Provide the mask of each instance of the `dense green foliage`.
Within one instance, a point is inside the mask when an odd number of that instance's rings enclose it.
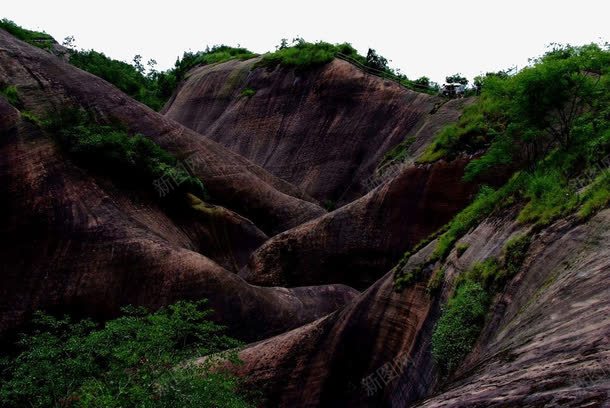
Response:
[[[200,52],[185,52],[182,58],[177,59],[174,68],[163,72],[156,72],[152,64],[147,75],[137,56],[131,64],[109,58],[103,54],[93,50],[85,51],[72,50],[70,56],[70,62],[76,66],[108,81],[130,96],[156,110],[160,110],[173,92],[179,81],[183,79],[186,72],[196,66],[222,62],[232,59],[249,59],[257,55],[243,48],[236,48],[223,45],[218,45]]]
[[[0,28],[5,30],[17,38],[30,44],[43,49],[50,49],[55,42],[52,36],[46,33],[26,29],[19,26],[12,21],[5,18],[0,21]]]
[[[581,205],[577,215],[582,219],[586,219],[588,218],[598,211],[606,207],[610,202],[610,172],[607,168],[606,171],[602,172],[589,186],[586,190],[579,195]]]
[[[506,243],[504,251],[504,268],[506,272],[506,277],[512,277],[518,272],[525,258],[531,242],[531,237],[527,235],[520,235],[512,238]]]
[[[448,372],[456,368],[471,350],[479,335],[484,324],[489,304],[494,295],[503,289],[507,281],[519,271],[525,259],[532,238],[527,235],[519,235],[510,239],[505,245],[501,259],[489,258],[482,262],[473,264],[468,270],[459,275],[456,282],[456,291],[447,304],[434,330],[432,341],[432,353],[441,370]],[[428,288],[433,293],[442,284],[437,281],[441,278],[434,275],[430,281]]]
[[[244,88],[246,89],[242,90],[241,95],[249,98],[250,97],[254,96],[256,94],[256,90],[251,88]]]
[[[74,65],[103,79],[111,83],[128,95],[156,110],[160,109],[171,94],[173,90],[174,84],[163,86],[165,75],[153,73],[150,75],[145,75],[133,65],[120,61],[112,59],[102,53],[92,50],[86,51],[82,51],[72,51],[70,54],[70,62]]]
[[[515,75],[490,75],[486,77],[481,96],[476,103],[467,109],[456,125],[449,126],[441,131],[419,161],[433,161],[442,157],[449,158],[463,152],[471,153],[482,148],[487,148],[486,154],[467,165],[466,180],[474,180],[480,175],[498,168],[514,168],[517,173],[497,192],[485,187],[475,201],[452,220],[447,232],[440,238],[433,259],[443,259],[456,240],[483,218],[499,207],[518,201],[525,204],[518,217],[519,222],[546,225],[559,217],[583,208],[578,212],[583,218],[589,216],[592,210],[601,208],[608,203],[608,168],[599,163],[610,151],[610,50],[595,44],[581,47],[563,47],[554,49]],[[580,181],[591,186],[583,190],[573,182]]]
[[[469,82],[467,78],[458,73],[446,77],[446,82],[449,84],[458,84],[467,85],[468,83]]]
[[[470,351],[475,343],[484,324],[490,299],[488,293],[476,282],[465,282],[456,289],[456,293],[448,302],[435,328],[432,338],[432,354],[442,371],[449,372],[456,368]]]
[[[177,60],[173,72],[177,80],[180,81],[184,76],[187,71],[196,66],[201,65],[207,65],[215,63],[225,62],[233,59],[244,60],[253,58],[259,55],[244,48],[232,47],[225,45],[216,45],[203,51],[195,52],[185,52],[182,58]]]
[[[203,302],[180,302],[152,313],[140,308],[124,308],[124,315],[100,326],[89,320],[74,321],[68,317],[57,318],[39,313],[35,317],[32,329],[18,341],[18,355],[4,358],[0,383],[0,405],[7,407],[193,407],[246,407],[251,405],[236,393],[239,384],[236,378],[221,372],[212,373],[206,366],[187,363],[191,359],[238,347],[237,341],[222,335],[222,328],[208,320],[210,313]],[[219,353],[219,357],[236,361],[235,351]]]
[[[315,67],[323,65],[333,60],[337,52],[343,53],[351,57],[358,56],[357,52],[348,43],[336,45],[325,42],[310,43],[298,38],[293,46],[279,47],[277,51],[263,55],[261,60],[257,65],[272,68],[278,65],[297,68],[301,70],[306,70]]]
[[[458,122],[442,130],[419,160],[425,162],[452,158],[463,153],[486,152],[469,164],[466,170],[466,180],[474,180],[493,171],[508,173],[510,177],[504,185],[496,189],[484,186],[471,204],[455,216],[440,233],[433,252],[424,262],[395,276],[396,285],[400,288],[420,280],[423,272],[446,258],[458,240],[485,218],[513,204],[520,208],[516,221],[533,225],[533,232],[559,218],[575,213],[578,218],[586,219],[610,203],[610,172],[608,156],[610,152],[610,50],[608,46],[588,45],[581,47],[568,46],[555,48],[515,75],[493,74],[478,79],[481,95],[475,103],[466,109]],[[508,241],[500,259],[491,258],[474,265],[457,279],[455,292],[444,310],[433,335],[433,354],[442,369],[448,371],[456,368],[475,343],[483,324],[489,300],[520,270],[532,238],[522,234]],[[436,272],[428,284],[433,288],[440,286]],[[413,250],[399,264],[405,265]]]
[[[177,167],[177,159],[149,139],[141,135],[131,135],[120,127],[97,124],[93,118],[82,111],[65,111],[53,116],[44,126],[55,135],[62,146],[80,165],[96,170],[100,170],[107,176],[114,177],[122,182],[140,183],[145,186],[153,187],[153,182],[162,178],[171,180],[176,184],[175,189],[169,192],[168,198],[172,198],[185,193],[191,193],[202,198],[207,198],[207,194],[201,181],[187,172],[185,168]]]
[[[244,48],[236,48],[223,45],[218,45],[199,52],[185,52],[181,58],[177,59],[174,68],[163,72],[156,72],[152,64],[149,72],[145,75],[145,70],[136,56],[133,64],[111,59],[103,54],[92,50],[86,51],[71,51],[70,62],[78,67],[104,79],[113,84],[130,96],[156,110],[160,109],[169,98],[175,89],[178,82],[182,80],[187,71],[196,66],[223,62],[233,59],[249,59],[257,55]]]
[[[423,77],[416,81],[412,81],[402,74],[389,67],[388,60],[373,49],[369,49],[366,56],[360,55],[350,43],[333,44],[321,41],[314,43],[307,42],[301,38],[297,38],[290,47],[287,40],[283,39],[275,52],[265,54],[257,65],[270,68],[281,66],[295,68],[302,72],[329,63],[339,54],[343,58],[376,75],[396,81],[408,88],[418,91],[433,94],[438,93],[438,85],[430,81],[427,77]]]

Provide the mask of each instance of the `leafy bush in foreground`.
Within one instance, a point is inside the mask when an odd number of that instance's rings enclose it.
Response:
[[[190,359],[237,347],[236,341],[222,334],[222,328],[208,320],[210,313],[203,302],[180,302],[150,314],[142,308],[124,308],[124,316],[107,322],[101,327],[88,320],[74,321],[67,317],[57,318],[40,313],[35,316],[33,331],[23,335],[18,343],[19,353],[16,357],[3,359],[0,395],[0,405],[7,407],[144,407],[248,407],[249,403],[237,394],[238,380],[227,373],[212,373],[205,367],[184,362]],[[223,357],[236,362],[235,353],[224,353]]]

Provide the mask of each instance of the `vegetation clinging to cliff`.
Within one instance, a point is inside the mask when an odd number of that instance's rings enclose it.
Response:
[[[50,120],[45,121],[44,127],[54,135],[66,151],[79,163],[89,168],[102,171],[104,175],[114,177],[124,182],[140,183],[152,189],[154,181],[165,178],[176,181],[175,189],[169,192],[167,198],[176,197],[176,193],[191,193],[203,199],[207,198],[207,193],[201,181],[188,173],[185,169],[178,167],[176,158],[148,138],[141,135],[131,135],[119,126],[99,125],[87,112],[76,110],[65,110],[52,116]]]
[[[43,49],[50,49],[55,42],[52,36],[46,33],[37,31],[29,30],[21,27],[9,19],[3,18],[0,22],[0,28],[5,30],[17,38],[30,44]]]
[[[432,253],[424,262],[406,271],[399,270],[394,279],[399,289],[412,283],[438,261],[444,261],[458,240],[485,218],[510,205],[517,204],[520,208],[516,221],[534,226],[533,232],[561,217],[574,214],[583,220],[610,204],[610,47],[593,44],[581,47],[568,46],[555,48],[516,75],[490,76],[483,81],[481,97],[467,110],[457,123],[442,130],[420,160],[426,162],[484,150],[484,155],[468,164],[465,178],[471,181],[495,171],[509,175],[507,183],[496,189],[483,186],[480,194],[442,230]],[[480,331],[489,301],[520,268],[530,243],[530,236],[520,236],[507,242],[501,261],[492,258],[473,266],[458,277],[455,293],[447,305],[433,335],[433,354],[442,369],[448,371],[455,369],[472,348]],[[405,265],[408,259],[403,259],[400,264]]]
[[[203,302],[180,302],[151,313],[142,308],[123,308],[124,316],[111,320],[100,326],[89,320],[74,321],[68,317],[58,318],[40,313],[35,316],[31,330],[22,335],[17,345],[19,352],[15,358],[1,359],[0,404],[6,407],[12,406],[49,407],[53,406],[90,407],[212,407],[249,407],[249,402],[237,393],[238,380],[229,374],[209,371],[205,366],[197,366],[187,360],[238,347],[238,342],[222,334],[223,328],[208,320],[211,312]],[[237,362],[235,352],[219,355]]]
[[[89,72],[111,83],[128,95],[156,110],[160,109],[173,91],[173,84],[165,86],[162,77],[155,74],[146,75],[131,64],[109,58],[105,54],[92,50],[86,51],[72,51],[70,54],[70,62],[79,68]]]
[[[504,186],[494,192],[488,188],[475,201],[452,220],[447,231],[439,240],[433,259],[443,259],[457,239],[499,206],[518,201],[525,203],[517,219],[522,222],[545,225],[562,216],[580,209],[579,214],[584,217],[607,203],[608,177],[602,175],[610,171],[606,158],[610,151],[610,48],[593,44],[580,47],[565,46],[554,49],[514,76],[490,76],[484,81],[481,98],[467,110],[458,123],[441,131],[420,160],[425,161],[454,156],[462,152],[472,152],[487,147],[486,153],[471,162],[466,169],[466,180],[472,180],[491,171],[512,169],[516,172]]]
[[[484,324],[490,299],[488,294],[478,283],[468,282],[458,287],[454,297],[449,300],[438,322],[432,337],[432,354],[445,373],[454,370],[471,350]]]

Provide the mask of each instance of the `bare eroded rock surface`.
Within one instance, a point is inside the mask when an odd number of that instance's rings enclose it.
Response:
[[[459,239],[469,245],[459,256],[456,249],[434,267],[445,270],[439,292],[426,290],[434,268],[425,268],[420,280],[397,292],[391,270],[403,252],[450,220],[472,198],[477,186],[461,182],[467,157],[425,165],[402,164],[387,178],[375,171],[384,152],[411,134],[415,138],[409,150],[410,159],[422,151],[442,124],[456,120],[467,99],[436,105],[437,98],[409,92],[361,72],[339,60],[306,74],[278,68],[273,72],[251,66],[255,61],[232,62],[194,69],[167,109],[167,115],[187,124],[191,130],[135,102],[104,81],[74,68],[55,56],[21,42],[0,30],[0,83],[17,86],[24,106],[21,113],[0,97],[0,336],[20,327],[34,310],[65,311],[103,319],[118,315],[121,305],[132,304],[156,308],[183,299],[208,298],[216,320],[228,326],[229,333],[251,343],[239,352],[244,364],[230,368],[261,393],[263,407],[489,407],[610,407],[610,209],[603,210],[586,222],[567,217],[537,232],[516,222],[516,207],[492,215]],[[150,189],[123,185],[104,174],[79,167],[25,111],[41,116],[64,106],[82,107],[150,138],[181,159],[200,157],[196,170],[214,199],[209,203],[190,195],[181,210],[164,208]],[[477,344],[455,373],[444,378],[431,354],[431,334],[460,276],[477,262],[502,255],[508,240],[523,233],[533,236],[523,264],[501,293],[496,295]],[[327,214],[311,196],[350,203]],[[420,264],[435,247],[435,240],[410,258],[404,269]],[[386,181],[368,193],[370,177]],[[240,96],[246,86],[257,90],[253,97]],[[363,289],[362,293],[337,282]]]
[[[448,163],[440,162],[430,165],[404,166],[400,174],[363,197],[324,216],[278,235],[261,246],[252,256],[248,265],[239,273],[252,284],[271,286],[297,286],[305,284],[332,283],[342,283],[359,288],[366,288],[382,276],[397,262],[405,251],[442,226],[470,201],[476,190],[476,185],[462,182],[463,170],[468,161],[465,157]]]
[[[445,104],[442,98],[408,90],[390,81],[365,73],[348,62],[337,59],[319,68],[304,72],[289,68],[278,67],[272,70],[256,67],[257,58],[245,61],[235,61],[199,67],[192,70],[173,98],[163,110],[166,116],[216,141],[263,167],[273,174],[302,188],[316,199],[341,205],[367,193],[371,188],[369,181],[385,153],[402,141],[411,137],[415,139],[414,148],[424,146],[438,128],[457,119],[467,100],[455,100]],[[254,96],[242,96],[244,89],[255,90]]]
[[[236,269],[267,236],[250,219],[220,206],[193,201],[189,210],[178,214],[167,212],[149,186],[137,186],[127,189],[113,180],[75,165],[51,137],[33,121],[24,119],[16,109],[0,98],[0,191],[1,213],[0,334],[16,328],[38,309],[69,312],[103,318],[117,315],[121,306],[131,304],[156,308],[179,300],[208,298],[218,320],[229,327],[230,332],[240,338],[254,340],[295,327],[325,315],[352,299],[357,291],[341,285],[289,289],[253,287],[218,263]],[[252,208],[245,214],[273,231],[324,212],[316,205],[289,194],[299,195],[298,190],[270,175],[262,169],[133,101],[105,82],[65,63],[52,55],[21,42],[0,30],[0,78],[4,83],[17,85],[25,109],[42,115],[52,108],[70,103],[96,110],[99,115],[121,121],[127,127],[151,137],[177,155],[192,151],[206,153],[209,165],[201,169],[199,175],[219,202],[232,201],[232,208]],[[218,228],[223,229],[225,242],[214,235]]]
[[[425,290],[425,281],[396,294],[392,287],[392,275],[387,275],[343,309],[313,323],[248,347],[239,354],[246,364],[235,369],[256,387],[264,390],[269,406],[385,406],[400,407],[418,405],[429,407],[546,406],[606,406],[610,402],[609,349],[610,321],[608,317],[610,294],[605,283],[610,277],[608,229],[610,222],[610,210],[605,210],[582,226],[562,220],[536,236],[523,266],[502,294],[498,295],[477,346],[455,375],[447,380],[440,378],[430,353],[430,336],[442,305],[452,290],[455,278],[475,262],[499,255],[508,238],[528,231],[506,218],[487,220],[462,239],[471,245],[460,258],[454,250],[445,263],[446,279],[440,295],[431,297]],[[411,258],[410,265],[421,261],[432,248],[433,243]],[[400,367],[388,377],[389,364]]]
[[[153,111],[140,103],[133,100],[105,81],[72,66],[51,54],[22,42],[0,29],[0,82],[16,86],[27,110],[43,117],[67,106],[77,106],[92,110],[103,118],[121,123],[131,131],[150,138],[181,160],[190,159],[194,171],[203,181],[216,203],[228,208],[249,219],[267,234],[272,235],[324,214],[324,210],[312,202],[311,198],[297,188],[265,171],[260,167],[224,148],[212,140],[204,137]]]

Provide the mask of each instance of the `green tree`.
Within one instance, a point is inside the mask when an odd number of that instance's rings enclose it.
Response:
[[[446,77],[446,82],[449,84],[456,84],[467,85],[469,81],[467,81],[469,80],[460,74],[458,72],[457,74],[451,75]]]
[[[75,37],[71,35],[72,36],[66,36],[63,41],[61,45],[65,47],[74,50],[75,48]]]
[[[420,87],[426,88],[430,87],[431,83],[430,79],[427,77],[425,76],[423,76],[413,81],[414,83]]]
[[[39,313],[35,317],[33,331],[22,336],[18,344],[20,352],[14,359],[4,359],[0,393],[0,405],[7,407],[118,407],[246,407],[250,404],[237,393],[238,380],[227,373],[209,371],[207,366],[188,363],[192,359],[239,346],[236,341],[222,334],[222,328],[208,320],[211,312],[205,306],[205,302],[179,302],[150,314],[142,308],[124,308],[124,316],[107,322],[101,327],[88,320],[74,321],[67,317],[59,319]],[[218,357],[236,361],[235,352],[229,352]]]
[[[368,67],[382,71],[386,71],[389,70],[388,61],[387,59],[377,53],[376,50],[369,48],[367,54],[366,59],[366,63],[365,63]]]
[[[144,74],[145,70],[145,69],[142,63],[142,56],[138,54],[134,56],[133,61],[133,65],[138,72],[142,75]]]

